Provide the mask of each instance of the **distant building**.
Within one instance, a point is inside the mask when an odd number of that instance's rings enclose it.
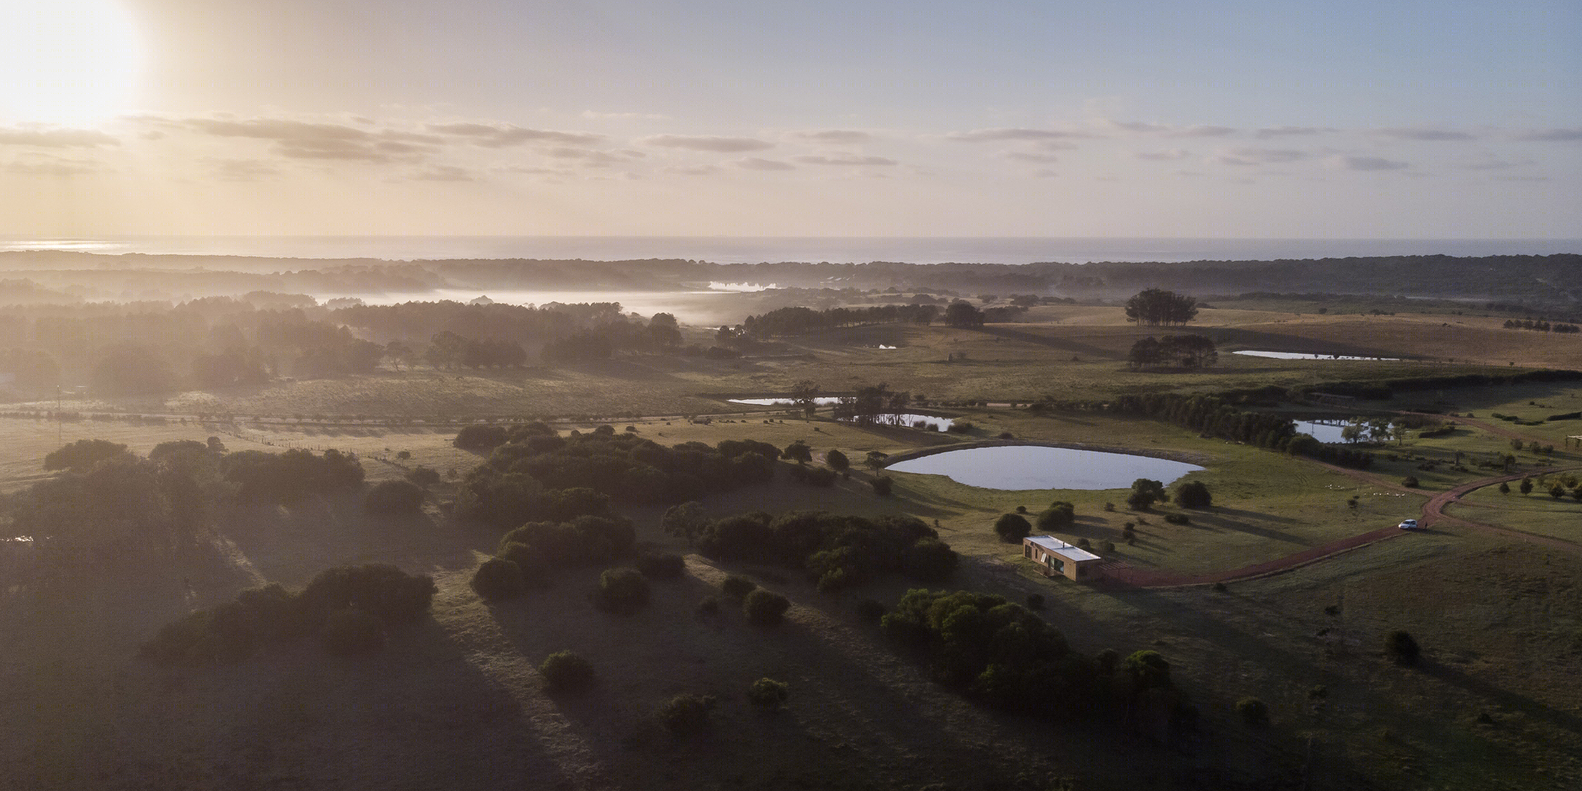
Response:
[[[1096,566],[1102,562],[1102,558],[1088,551],[1062,541],[1052,536],[1028,536],[1023,543],[1024,557],[1033,560],[1046,577],[1061,576],[1078,581],[1089,579],[1096,573]]]

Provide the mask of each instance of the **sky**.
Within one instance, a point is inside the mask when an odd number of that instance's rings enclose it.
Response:
[[[1582,238],[1582,5],[1573,0],[1250,2],[969,2],[853,0],[766,4],[719,0],[0,0],[0,234],[25,237],[129,235],[511,235],[1238,237],[1296,238]]]

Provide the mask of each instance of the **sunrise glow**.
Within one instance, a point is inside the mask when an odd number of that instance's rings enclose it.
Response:
[[[117,0],[9,0],[0,6],[0,102],[0,117],[10,122],[78,126],[94,125],[126,109],[139,80],[143,59],[143,46],[135,23],[127,8]]]

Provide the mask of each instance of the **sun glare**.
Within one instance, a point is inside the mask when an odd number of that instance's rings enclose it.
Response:
[[[0,120],[12,123],[32,123],[90,127],[126,109],[138,82],[143,59],[142,42],[131,15],[120,0],[0,0]]]

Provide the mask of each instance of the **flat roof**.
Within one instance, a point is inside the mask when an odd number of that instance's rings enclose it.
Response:
[[[1102,560],[1099,556],[1051,536],[1030,536],[1025,540],[1051,553],[1059,555],[1073,561],[1083,561]]]

